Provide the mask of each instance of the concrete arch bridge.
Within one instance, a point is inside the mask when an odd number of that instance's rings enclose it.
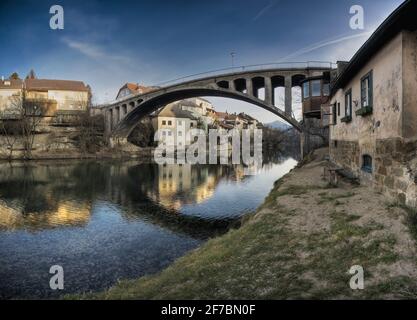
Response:
[[[170,103],[188,98],[208,96],[231,98],[247,102],[269,111],[287,122],[299,131],[303,131],[302,125],[293,117],[292,102],[292,88],[301,86],[301,82],[307,78],[322,77],[325,72],[329,72],[332,68],[332,63],[316,62],[308,62],[306,63],[274,64],[248,66],[218,70],[186,77],[163,83],[156,90],[143,94],[131,95],[121,100],[113,102],[103,107],[105,118],[107,136],[114,141],[125,140],[143,117]],[[276,106],[274,92],[277,87],[285,88],[285,111]],[[264,97],[260,96],[260,90],[264,88]]]

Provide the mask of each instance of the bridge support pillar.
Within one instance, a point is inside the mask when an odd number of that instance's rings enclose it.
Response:
[[[270,77],[266,77],[264,78],[265,84],[265,102],[270,105],[274,105],[273,97],[273,93],[272,82]]]
[[[246,80],[246,86],[247,94],[251,96],[255,95],[254,94],[253,89],[253,85],[252,80],[253,79],[249,78],[247,79]]]
[[[234,81],[232,80],[230,80],[229,83],[229,89],[233,91],[236,91],[236,86]]]
[[[285,79],[285,113],[289,116],[293,115],[292,114],[292,80],[291,76],[286,76]]]
[[[127,107],[127,113],[130,113],[135,107],[135,103],[133,102],[132,104],[132,102],[128,104]]]
[[[120,117],[120,107],[118,106],[114,108],[113,117],[113,129],[118,124]]]
[[[303,131],[300,135],[301,147],[301,156],[303,157],[307,155],[316,149],[329,146],[329,127],[323,127],[320,119],[312,118],[304,118],[303,123]]]
[[[110,109],[108,110],[106,110],[104,115],[105,117],[105,134],[107,135],[111,133],[112,127],[112,110]]]

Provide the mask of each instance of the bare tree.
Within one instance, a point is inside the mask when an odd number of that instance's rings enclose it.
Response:
[[[20,122],[23,139],[24,159],[31,159],[36,134],[38,130],[39,125],[42,120],[42,105],[40,105],[38,100],[27,100],[25,99],[22,106],[21,111]]]
[[[0,131],[5,148],[0,149],[6,156],[9,161],[13,159],[13,154],[15,150],[16,146],[19,142],[19,139],[21,135],[20,129],[20,125],[17,121],[8,119],[8,116],[6,112],[2,111],[0,114]]]
[[[7,146],[8,152],[8,159],[12,158],[17,145],[21,145],[24,159],[29,159],[32,157],[32,153],[35,136],[38,127],[42,119],[43,102],[41,100],[31,99],[27,99],[24,91],[19,95],[17,95],[10,98],[10,103],[4,111],[1,114],[0,128],[4,136],[4,140]]]
[[[78,118],[78,126],[79,133],[76,138],[78,142],[78,146],[83,154],[92,153],[96,152],[101,148],[103,144],[104,124],[104,118],[100,115],[93,116],[88,112],[83,112]]]
[[[101,115],[92,115],[90,112],[91,108],[91,98],[92,100],[91,92],[88,92],[88,95],[79,94],[75,100],[74,103],[77,109],[81,111],[77,116],[76,126],[78,127],[79,133],[76,138],[78,146],[83,154],[89,153],[93,153],[97,151],[101,148],[103,144],[104,124],[104,117]]]

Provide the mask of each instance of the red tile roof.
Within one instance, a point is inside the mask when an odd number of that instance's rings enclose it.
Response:
[[[226,113],[224,112],[216,112],[217,117],[220,118],[225,118],[223,119],[227,118],[228,114],[226,111]]]
[[[118,96],[121,90],[127,88],[133,93],[137,93],[142,94],[157,90],[159,88],[155,87],[149,87],[133,83],[127,83],[121,87],[117,95]]]

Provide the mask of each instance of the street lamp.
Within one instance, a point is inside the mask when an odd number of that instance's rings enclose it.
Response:
[[[231,56],[232,64],[232,68],[234,68],[234,58],[236,54],[235,52],[231,52],[230,54]]]

